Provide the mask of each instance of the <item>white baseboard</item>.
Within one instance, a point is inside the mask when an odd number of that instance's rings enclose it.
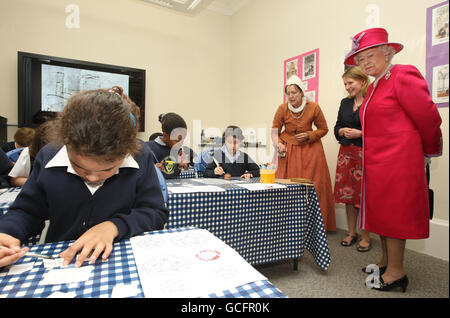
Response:
[[[418,240],[406,240],[406,248],[431,256],[448,261],[449,261],[449,221],[440,219],[434,219],[430,221],[430,236],[428,239]],[[344,205],[338,204],[340,205],[336,205],[336,227],[343,230],[348,230]],[[378,239],[378,235],[372,238]]]

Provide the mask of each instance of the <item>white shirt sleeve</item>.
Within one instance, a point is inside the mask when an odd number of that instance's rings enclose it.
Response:
[[[22,151],[17,160],[17,161],[13,167],[8,175],[10,177],[24,177],[28,178],[30,173],[31,167],[31,162],[29,152],[29,148],[25,147]]]

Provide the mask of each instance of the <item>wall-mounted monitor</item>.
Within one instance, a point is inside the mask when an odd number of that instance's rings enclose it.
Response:
[[[141,117],[140,122],[140,131],[145,131],[145,85],[146,71],[141,69],[69,59],[23,52],[18,52],[18,127],[35,127],[41,123],[41,117],[47,115],[51,117],[64,108],[68,99],[78,91],[102,88],[110,88],[116,85],[120,86],[124,89],[124,93],[130,97],[140,108]]]

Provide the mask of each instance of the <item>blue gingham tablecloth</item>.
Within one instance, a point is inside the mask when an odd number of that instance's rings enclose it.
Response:
[[[238,252],[249,264],[256,265],[290,259],[297,259],[304,254],[304,250],[308,250],[312,255],[320,268],[327,270],[330,263],[330,256],[328,244],[315,188],[307,185],[295,184],[279,189],[252,191],[242,188],[230,188],[223,192],[170,193],[167,205],[170,212],[167,228],[190,227],[196,227],[208,230]]]
[[[144,296],[133,254],[130,239],[125,239],[114,244],[114,248],[108,260],[97,260],[94,267],[93,273],[89,279],[83,282],[54,285],[38,285],[47,271],[44,267],[40,259],[25,257],[14,264],[35,262],[34,267],[29,271],[16,275],[3,275],[9,270],[5,268],[0,270],[0,298],[10,297],[45,298],[56,292],[65,293],[75,293],[77,298],[111,298],[113,287],[119,284],[131,285],[137,283],[138,293],[132,298],[140,298]],[[236,297],[255,298],[283,298],[287,296],[266,280],[254,282],[215,294],[207,295],[212,298],[232,298]],[[31,246],[30,251],[41,254],[56,256],[70,246],[71,242],[68,241]],[[175,229],[151,232],[144,235],[161,235],[172,232],[190,230],[194,228],[181,228]]]
[[[10,205],[12,204],[15,198],[19,193],[22,189],[19,187],[12,187],[7,190],[7,191],[0,194],[0,216],[1,216],[7,213]],[[38,243],[39,243],[41,235],[39,233],[38,235],[31,237],[21,245],[28,246],[34,245]]]
[[[191,169],[187,170],[182,170],[179,176],[177,177],[180,179],[184,179],[195,178],[199,177],[199,178],[203,177],[203,172],[199,171],[198,171],[196,175],[196,171],[194,169]]]

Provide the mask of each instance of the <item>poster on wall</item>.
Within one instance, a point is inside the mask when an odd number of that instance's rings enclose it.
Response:
[[[437,107],[449,107],[449,66],[448,62],[449,56],[449,1],[446,1],[429,8],[427,8],[427,24],[426,55],[426,78],[433,101],[436,103]]]
[[[286,102],[286,97],[284,93],[284,88],[288,79],[292,75],[297,75],[306,85],[306,91],[304,92],[307,99],[318,103],[318,97],[319,55],[319,49],[315,49],[306,53],[290,58],[284,61],[284,72],[283,101]]]

